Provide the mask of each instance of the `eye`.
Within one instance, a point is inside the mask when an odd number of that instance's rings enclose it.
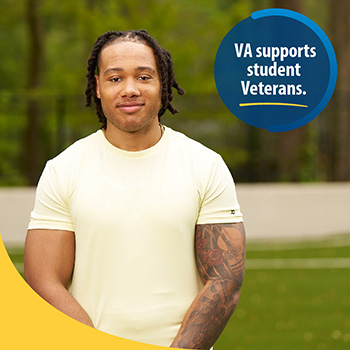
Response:
[[[111,78],[110,81],[113,82],[117,82],[121,81],[121,78],[115,77],[113,78]]]
[[[146,81],[150,79],[151,79],[151,77],[144,75],[140,76],[136,79],[143,81]]]

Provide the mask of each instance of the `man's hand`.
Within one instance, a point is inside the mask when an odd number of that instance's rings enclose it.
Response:
[[[241,286],[243,281],[245,265],[245,235],[243,223],[237,223],[233,224],[215,224],[197,225],[195,238],[196,260],[199,273],[204,283],[204,286],[191,305],[185,316],[181,327],[171,346],[176,348],[199,349],[210,349],[221,334],[229,319],[236,307],[239,299]]]

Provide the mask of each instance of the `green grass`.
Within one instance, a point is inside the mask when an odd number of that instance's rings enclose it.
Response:
[[[291,259],[350,258],[350,234],[320,241],[280,243],[282,242],[266,242],[254,243],[247,246],[247,269],[239,303],[237,309],[216,345],[214,350],[309,350],[323,350],[350,349],[350,268],[336,269],[319,268],[309,269],[305,268],[291,269],[249,269],[249,260],[254,259]]]
[[[270,268],[249,267],[249,263],[256,259],[265,259],[269,261],[276,259],[327,259],[350,258],[350,235],[342,235],[314,241],[299,242],[295,241],[286,242],[270,241],[248,243],[247,248],[247,268],[239,304],[234,314],[214,348],[216,350],[327,350],[350,349],[350,266],[346,268],[311,268],[304,267],[292,268],[280,268],[275,266]],[[12,260],[23,275],[23,248],[12,248],[7,250]]]
[[[10,258],[21,275],[24,278],[23,264],[24,260],[24,247],[7,247],[7,251],[10,257]]]

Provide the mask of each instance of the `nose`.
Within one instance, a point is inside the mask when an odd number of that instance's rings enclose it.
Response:
[[[138,88],[137,83],[134,79],[129,79],[125,80],[122,88],[121,95],[123,97],[130,97],[139,96],[140,94],[140,92]]]

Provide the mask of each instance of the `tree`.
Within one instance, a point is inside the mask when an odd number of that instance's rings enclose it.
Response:
[[[29,185],[35,185],[37,181],[37,174],[39,165],[40,157],[39,130],[39,116],[40,114],[38,96],[38,91],[41,85],[42,77],[43,55],[43,33],[38,12],[40,4],[40,0],[27,0],[26,7],[26,16],[28,27],[29,55],[28,70],[28,101],[26,113],[25,143],[23,149],[23,164],[24,170],[28,177]]]
[[[332,146],[334,163],[331,169],[333,179],[339,181],[349,181],[350,177],[350,159],[349,155],[350,145],[350,98],[349,100],[350,87],[350,5],[348,0],[338,0],[329,3],[331,16],[331,24],[332,42],[336,53],[338,66],[338,76],[337,85],[333,96],[335,107],[335,115],[330,117],[330,123],[334,124],[334,127],[329,127],[332,132],[331,139],[334,143]]]

